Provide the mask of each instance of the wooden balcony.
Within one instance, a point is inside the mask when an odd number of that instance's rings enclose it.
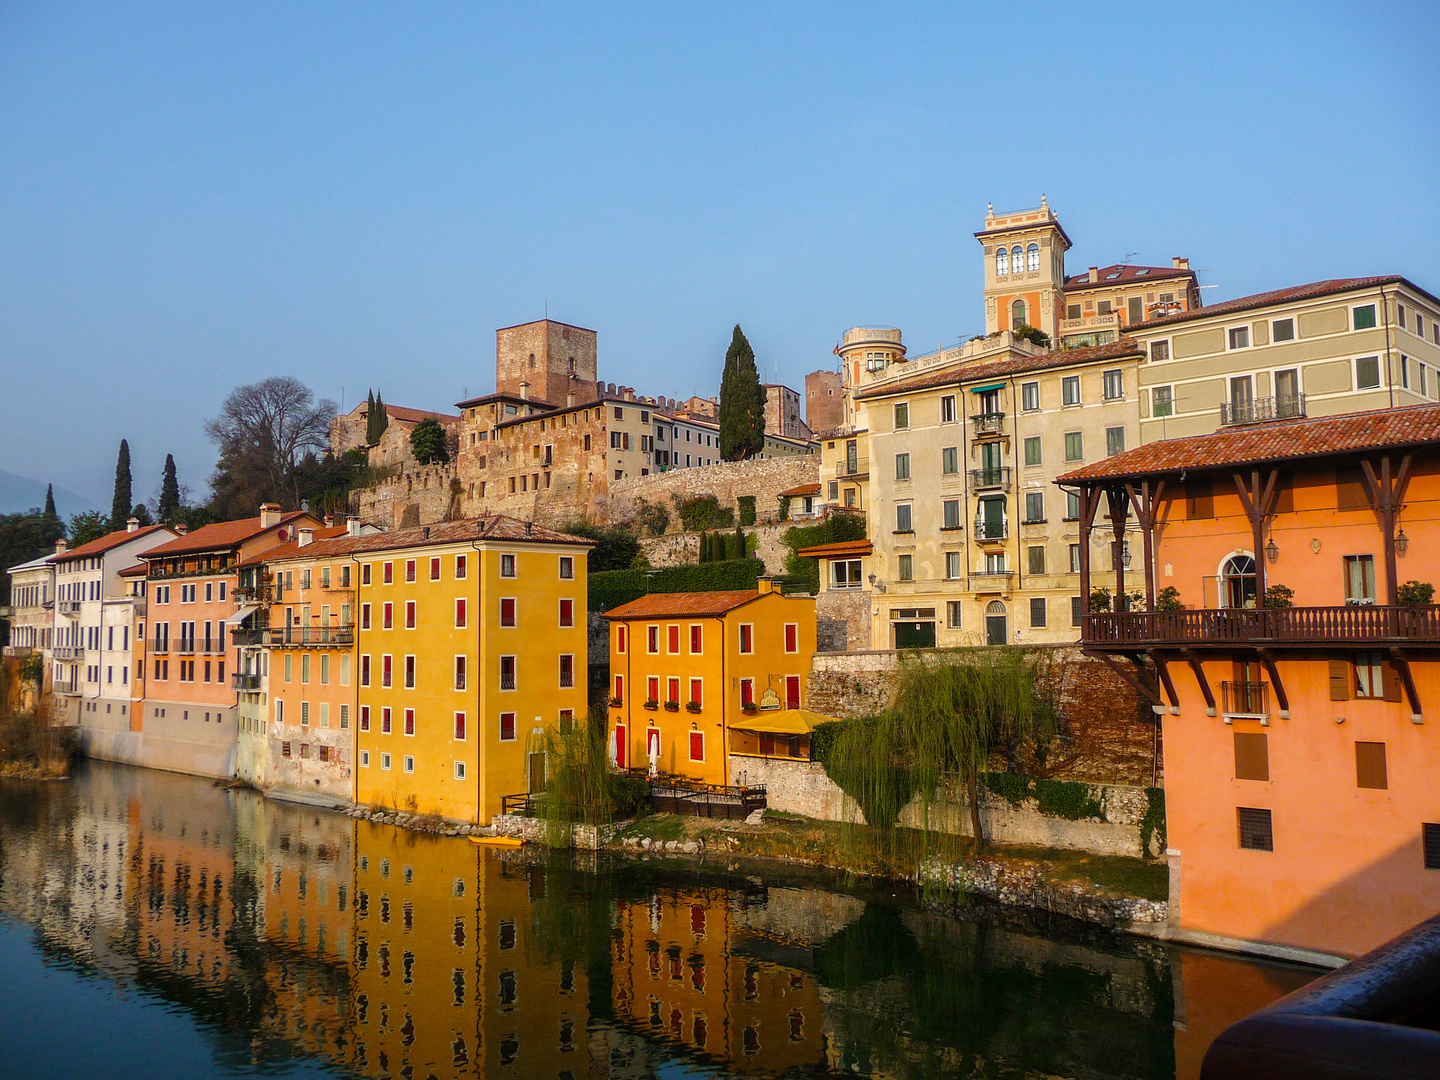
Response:
[[[300,646],[331,647],[351,647],[355,640],[354,627],[350,625],[333,626],[304,626],[270,627],[262,630],[264,644],[273,647]]]
[[[1233,649],[1239,645],[1293,648],[1335,646],[1358,647],[1426,644],[1440,646],[1440,605],[1396,607],[1365,604],[1332,606],[1250,609],[1205,609],[1168,612],[1135,612],[1090,614],[1083,617],[1082,644],[1087,648],[1127,651],[1151,648]]]

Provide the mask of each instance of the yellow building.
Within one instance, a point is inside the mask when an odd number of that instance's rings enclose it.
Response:
[[[351,562],[355,594],[355,801],[485,825],[500,809],[503,795],[543,790],[545,778],[544,734],[586,712],[586,561],[590,542],[509,517],[492,516],[373,535],[318,541],[304,549],[317,566],[343,556]],[[277,693],[276,662],[272,660],[270,683]]]
[[[816,645],[815,599],[808,596],[784,596],[771,581],[761,580],[757,591],[651,594],[611,610],[611,690],[610,753],[618,768],[652,768],[657,772],[713,784],[730,784],[728,753],[730,732],[747,712],[805,706],[806,679]]]

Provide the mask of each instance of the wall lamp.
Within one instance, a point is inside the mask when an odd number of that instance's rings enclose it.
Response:
[[[1395,539],[1394,545],[1398,554],[1403,556],[1408,548],[1409,541],[1402,527],[1399,531]]]
[[[1272,536],[1264,549],[1265,555],[1267,559],[1270,563],[1274,563],[1278,558],[1279,550]]]

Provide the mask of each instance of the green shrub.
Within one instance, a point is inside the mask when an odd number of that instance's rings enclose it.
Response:
[[[1110,612],[1112,604],[1110,592],[1108,588],[1101,587],[1092,589],[1089,600],[1089,612],[1094,613]]]
[[[1268,586],[1265,591],[1263,607],[1268,608],[1288,608],[1292,606],[1294,593],[1292,589],[1282,584],[1277,583]]]
[[[1411,580],[1398,585],[1397,594],[1398,603],[1403,606],[1415,606],[1432,604],[1435,592],[1435,587],[1432,583]]]
[[[739,524],[743,526],[753,526],[756,521],[756,497],[752,495],[742,495],[737,498],[739,517]]]
[[[614,804],[615,819],[620,820],[642,816],[650,811],[649,792],[649,784],[645,778],[626,774],[615,774],[611,780],[611,794]]]
[[[1040,779],[1033,782],[1039,811],[1044,814],[1075,820],[1093,819],[1104,820],[1103,810],[1099,802],[1090,796],[1088,784]]]
[[[727,529],[734,524],[734,510],[720,505],[717,496],[710,494],[704,494],[684,501],[677,496],[673,496],[684,531],[696,532],[712,529]]]
[[[705,562],[698,565],[671,567],[650,571],[634,569],[615,570],[591,574],[588,579],[588,607],[590,611],[604,612],[649,593],[663,593],[755,589],[759,578],[764,572],[764,563],[757,559],[733,560]]]
[[[1155,611],[1170,612],[1184,610],[1185,606],[1179,599],[1179,589],[1173,585],[1169,585],[1160,590],[1156,595]]]
[[[602,572],[628,569],[632,567],[641,551],[638,539],[626,529],[615,527],[602,527],[580,520],[563,525],[560,531],[595,541],[595,546],[588,556],[587,567],[591,575]]]
[[[849,721],[839,720],[822,723],[813,728],[811,732],[810,743],[811,759],[824,765],[828,763],[830,754],[841,731]]]
[[[865,538],[865,520],[861,514],[833,514],[817,525],[793,526],[784,533],[784,542],[791,551],[786,560],[786,571],[788,575],[802,579],[808,584],[812,593],[819,593],[819,559],[798,556],[798,551],[810,547]]]
[[[1019,774],[990,772],[983,774],[983,781],[987,789],[994,794],[1007,800],[1014,808],[1031,796],[1029,778]]]
[[[1150,850],[1152,838],[1156,840],[1159,850],[1163,855],[1168,843],[1164,789],[1158,788],[1146,788],[1148,803],[1147,812],[1141,822],[1142,856],[1147,859],[1151,858]]]
[[[663,535],[668,529],[670,521],[670,514],[667,508],[661,503],[651,503],[644,500],[640,500],[636,515],[638,523],[652,536],[657,537]]]

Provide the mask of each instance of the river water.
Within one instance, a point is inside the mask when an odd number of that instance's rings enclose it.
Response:
[[[481,848],[465,840],[421,836],[170,774],[91,762],[65,783],[0,782],[0,1074],[9,1077],[208,1077],[233,1075],[530,1078],[792,1076],[1160,1078],[1195,1077],[1208,1042],[1228,1024],[1313,977],[1314,972],[1172,947],[1030,912],[979,907],[938,915],[904,892],[844,887],[833,878],[768,869],[676,866]]]

